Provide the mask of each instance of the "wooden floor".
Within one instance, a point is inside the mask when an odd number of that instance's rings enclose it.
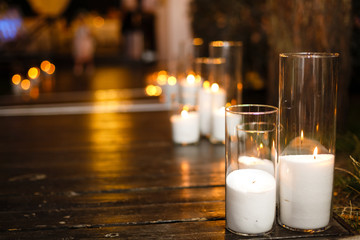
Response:
[[[180,146],[172,144],[169,112],[155,99],[143,99],[130,102],[121,100],[108,102],[58,105],[45,103],[31,106],[0,107],[0,239],[106,239],[110,238],[131,239],[238,239],[239,237],[225,230],[224,153],[224,145],[211,145],[206,139],[202,139],[198,145],[190,146]],[[330,230],[319,235],[291,232],[276,226],[275,231],[264,239],[296,238],[331,239],[352,235],[349,230],[335,219]]]

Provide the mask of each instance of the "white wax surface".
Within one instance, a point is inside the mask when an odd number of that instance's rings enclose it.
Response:
[[[254,169],[241,169],[231,172],[226,179],[226,221],[227,227],[236,232],[248,234],[257,234],[266,232],[272,229],[275,218],[276,194],[276,185],[275,178],[265,171]]]
[[[188,81],[183,81],[181,84],[181,90],[182,102],[183,104],[195,106],[197,103],[197,99],[198,91],[200,87],[200,83],[196,82],[192,83],[186,82]]]
[[[223,106],[222,108],[215,110],[212,113],[212,123],[211,136],[211,140],[214,142],[224,142],[225,140],[225,109]]]
[[[179,102],[178,85],[178,84],[173,85],[165,84],[162,89],[165,96],[165,101],[166,103]]]
[[[292,228],[305,229],[315,229],[325,227],[329,224],[330,218],[333,183],[334,161],[334,155],[330,154],[318,154],[315,160],[313,155],[292,155],[280,156],[279,171],[279,187],[280,219],[282,223]]]
[[[200,130],[201,134],[206,136],[210,134],[211,126],[211,92],[209,88],[200,88],[199,93],[199,103],[200,123]]]
[[[199,114],[196,112],[189,112],[187,116],[185,117],[182,116],[178,114],[179,115],[173,115],[170,120],[172,125],[173,142],[177,143],[182,144],[187,144],[194,143],[199,141],[200,134],[199,123]]]
[[[262,170],[267,172],[273,176],[275,176],[274,170],[274,166],[273,162],[267,159],[262,159],[254,157],[242,156],[238,157],[239,169],[250,169],[248,168]]]
[[[218,109],[225,106],[226,104],[226,91],[224,89],[220,88],[219,89],[218,91],[212,91],[212,109]]]

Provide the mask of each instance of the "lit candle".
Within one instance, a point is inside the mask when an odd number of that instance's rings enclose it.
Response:
[[[220,88],[218,84],[217,83],[213,83],[211,86],[212,98],[212,109],[217,109],[226,105],[226,93],[224,89]]]
[[[210,139],[213,143],[220,142],[225,142],[225,107],[221,107],[221,108],[212,111],[212,124],[211,135]]]
[[[242,156],[240,156],[238,160],[239,168],[240,169],[250,169],[248,168],[262,170],[267,172],[273,176],[275,176],[274,173],[274,166],[273,162],[267,159],[262,159],[254,157]]]
[[[199,91],[199,98],[198,96],[199,102],[200,123],[200,133],[205,136],[206,136],[210,135],[211,125],[211,94],[210,85],[208,81],[204,81],[203,86]]]
[[[334,154],[317,154],[318,148],[316,147],[313,155],[287,155],[279,157],[279,189],[280,217],[281,223],[293,228],[304,229],[315,229],[324,227],[329,224],[332,209],[331,205],[333,184]]]
[[[180,144],[189,144],[194,143],[199,141],[200,130],[199,125],[199,114],[196,112],[189,112],[185,109],[183,109],[180,114],[178,114],[171,116],[172,129],[173,139],[174,142]]]
[[[274,177],[267,172],[255,169],[241,169],[231,172],[226,179],[226,224],[229,229],[236,232],[246,234],[258,234],[267,232],[272,229],[275,218],[276,194],[276,182]]]
[[[195,106],[196,104],[198,91],[200,87],[201,84],[199,80],[197,80],[193,74],[189,74],[186,78],[184,82],[183,80],[180,85],[181,85],[181,89],[182,103],[185,104]]]
[[[165,98],[165,103],[175,103],[179,102],[178,89],[177,79],[173,76],[169,76],[171,77],[168,77],[166,84],[162,87]]]

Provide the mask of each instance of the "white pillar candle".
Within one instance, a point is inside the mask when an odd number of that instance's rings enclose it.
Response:
[[[222,108],[217,109],[212,112],[212,121],[211,140],[213,142],[224,142],[225,140],[225,107],[220,107]]]
[[[281,223],[293,228],[304,229],[315,229],[325,227],[329,224],[330,218],[333,183],[334,159],[334,155],[330,154],[321,154],[317,155],[288,155],[279,157],[279,189],[280,217]]]
[[[273,162],[267,159],[262,159],[254,157],[242,156],[241,155],[238,159],[239,169],[250,169],[248,168],[262,170],[267,172],[273,176],[275,176],[274,170],[274,166]]]
[[[187,112],[186,110],[182,110],[181,114],[172,115],[170,120],[172,125],[172,129],[173,139],[174,142],[180,144],[189,144],[194,143],[199,141],[200,134],[199,121],[199,114],[196,112]]]
[[[227,228],[239,233],[248,234],[258,234],[267,232],[272,229],[275,218],[276,194],[276,185],[275,178],[267,172],[255,169],[241,169],[231,172],[226,179],[226,220]]]
[[[162,87],[165,98],[165,102],[168,103],[175,103],[179,102],[178,86],[176,78],[172,76],[171,75],[168,79],[166,84]]]
[[[217,109],[226,105],[226,92],[224,89],[220,88],[218,84],[216,83],[215,83],[211,85],[212,99],[212,109]]]
[[[186,105],[190,105],[195,106],[197,103],[197,99],[198,91],[200,87],[201,84],[200,81],[197,81],[194,75],[190,74],[189,74],[185,80],[181,81],[181,89],[182,103]]]
[[[211,92],[209,87],[203,86],[205,87],[200,88],[199,93],[199,98],[198,96],[199,101],[199,105],[200,123],[200,133],[205,136],[207,136],[210,134],[211,126]]]

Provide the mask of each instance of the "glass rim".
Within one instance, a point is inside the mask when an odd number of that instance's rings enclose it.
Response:
[[[275,113],[278,113],[278,108],[274,106],[261,104],[239,104],[237,105],[232,105],[228,107],[225,108],[226,112],[233,114],[244,115],[267,115]],[[262,111],[234,111],[230,109],[232,108],[239,108],[241,109],[250,108],[253,107],[260,107],[265,109]]]
[[[291,58],[289,57],[296,58],[335,58],[339,57],[340,54],[339,53],[321,52],[292,52],[288,53],[281,53],[278,55],[282,58]]]
[[[195,63],[198,64],[224,64],[226,62],[225,58],[217,57],[198,57],[200,58],[195,58]]]
[[[209,46],[216,47],[222,47],[239,46],[243,46],[243,45],[242,41],[223,41],[219,40],[217,41],[211,41],[209,45]]]

